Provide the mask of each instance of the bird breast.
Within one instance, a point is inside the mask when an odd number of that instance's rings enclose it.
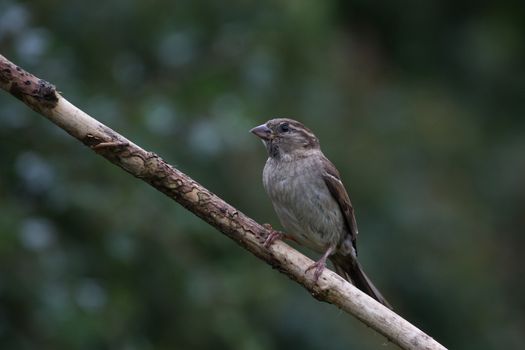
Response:
[[[263,172],[263,183],[266,191],[272,202],[277,215],[287,234],[291,235],[301,244],[319,252],[324,252],[329,246],[338,244],[346,234],[343,216],[337,203],[330,193],[322,176],[323,166],[316,161],[316,157],[306,157],[289,161],[285,161],[269,158]]]

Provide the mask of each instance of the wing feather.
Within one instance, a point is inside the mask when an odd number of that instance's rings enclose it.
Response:
[[[343,214],[348,231],[351,237],[352,244],[357,253],[356,242],[358,231],[353,207],[350,200],[347,192],[341,180],[338,172],[334,165],[329,160],[325,158],[325,171],[323,174],[323,178],[329,190],[333,197],[337,202]]]

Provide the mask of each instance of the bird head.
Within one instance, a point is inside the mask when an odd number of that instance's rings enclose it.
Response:
[[[310,150],[319,148],[319,142],[316,136],[306,127],[301,123],[292,119],[282,118],[276,118],[267,122],[250,130],[250,132],[259,137],[265,145],[268,151],[269,156],[279,158],[283,156],[300,156]]]

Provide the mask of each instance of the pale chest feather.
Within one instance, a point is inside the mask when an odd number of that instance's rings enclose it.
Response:
[[[343,216],[337,203],[329,191],[322,177],[322,168],[312,159],[308,157],[292,161],[285,162],[269,158],[263,172],[263,182],[265,189],[273,204],[275,211],[286,231],[304,245],[318,251],[324,251],[327,246],[338,243],[345,235],[345,228]]]

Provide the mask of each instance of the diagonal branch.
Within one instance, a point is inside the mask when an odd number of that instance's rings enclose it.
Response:
[[[0,87],[4,89],[80,141],[97,153],[134,176],[148,183],[171,198],[255,255],[300,284],[318,300],[331,303],[348,313],[354,316],[404,349],[444,350],[443,346],[392,311],[377,302],[326,268],[316,284],[305,270],[313,261],[279,240],[268,249],[264,248],[262,243],[270,231],[233,207],[186,175],[164,161],[154,153],[145,150],[96,120],[70,103],[58,93],[53,85],[30,74],[0,55]]]

